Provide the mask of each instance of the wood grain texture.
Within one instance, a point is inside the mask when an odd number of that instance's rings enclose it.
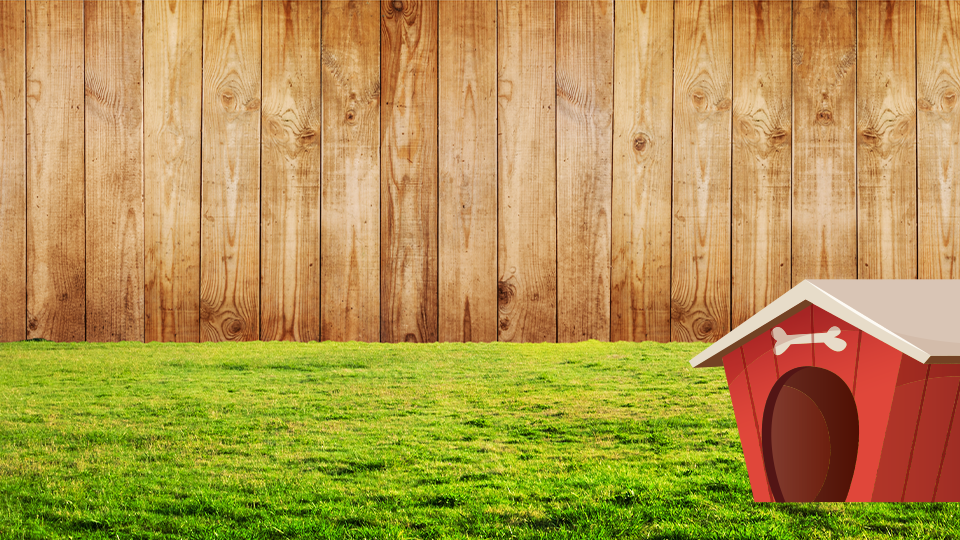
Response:
[[[792,282],[796,284],[805,279],[851,279],[857,277],[855,145],[856,47],[856,14],[854,2],[841,0],[821,1],[799,0],[793,3],[793,22],[794,44],[792,53],[794,130],[793,145]]]
[[[556,209],[555,16],[553,3],[499,0],[498,5],[498,335],[500,341],[521,342],[554,342],[557,338]]]
[[[26,338],[26,186],[25,45],[25,2],[0,2],[0,255],[0,306],[4,306],[0,311],[0,341],[20,341]]]
[[[676,4],[675,26],[674,141],[671,335],[673,341],[714,341],[730,330],[730,180],[732,36],[732,7],[730,2],[684,1]]]
[[[145,2],[144,7],[144,134],[145,280],[145,341],[199,342],[201,182],[202,3],[189,1],[173,2]]]
[[[144,341],[144,218],[142,140],[143,117],[142,58],[142,4],[138,1],[86,0],[84,7],[85,44],[85,115],[86,293],[86,341]]]
[[[331,1],[322,3],[322,77],[323,101],[321,227],[321,335],[324,340],[377,342],[380,338],[380,62],[380,5],[374,1],[359,2]]]
[[[381,342],[432,342],[438,339],[437,192],[437,159],[438,3],[413,1],[395,2],[384,0],[381,4],[381,74],[383,107],[381,113]]]
[[[791,3],[772,1],[734,2],[733,112],[732,245],[731,284],[732,296],[732,326],[736,327],[791,288],[791,248],[790,241],[792,108],[791,103]]]
[[[497,103],[496,55],[497,24],[496,3],[479,0],[439,3],[439,249],[439,341],[486,342],[497,341],[496,245],[497,215]]]
[[[944,0],[921,0],[917,6],[917,97],[918,109],[917,128],[919,249],[918,274],[923,279],[960,279],[960,105],[960,4]]]
[[[557,235],[564,240],[557,245],[557,278],[558,342],[574,342],[589,339],[610,341],[610,304],[613,90],[614,23],[613,16],[613,0],[559,0],[556,4],[556,74],[557,214]]]
[[[857,200],[858,278],[915,279],[917,275],[917,152],[916,142],[917,102],[915,19],[916,11],[914,2],[907,0],[857,3],[857,44],[858,50],[857,73]]]
[[[673,3],[652,1],[618,2],[615,6],[614,140],[613,145],[611,309],[611,340],[670,342],[670,281],[672,157]]]
[[[317,341],[320,336],[320,219],[321,116],[322,108],[321,83],[321,9],[319,2],[264,2],[262,10],[263,92],[261,166],[261,340]]]
[[[26,252],[27,280],[27,339],[41,338],[53,341],[81,341],[85,339],[84,121],[84,54],[83,3],[68,1],[30,1],[26,3],[27,157],[27,241]]]
[[[206,341],[259,340],[260,189],[261,31],[261,6],[259,1],[215,1],[204,2],[204,34],[202,129],[201,318],[201,340]]]

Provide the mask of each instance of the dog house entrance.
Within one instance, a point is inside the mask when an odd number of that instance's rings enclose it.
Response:
[[[790,371],[779,378],[768,397],[763,414],[762,439],[764,465],[775,501],[844,501],[849,490],[857,457],[859,438],[859,423],[856,403],[846,383],[835,374],[825,369],[813,367],[802,367]]]

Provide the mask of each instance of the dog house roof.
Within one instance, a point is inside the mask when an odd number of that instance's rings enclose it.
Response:
[[[721,366],[723,357],[775,325],[812,304],[846,321],[890,346],[923,363],[960,363],[960,280],[804,280],[692,359],[691,364],[695,367]]]

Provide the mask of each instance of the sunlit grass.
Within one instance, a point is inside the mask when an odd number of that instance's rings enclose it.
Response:
[[[832,504],[776,505],[753,503],[722,369],[692,370],[687,362],[703,344],[587,343],[567,345],[458,344],[427,345],[254,343],[185,345],[17,343],[0,345],[0,538],[349,538],[724,538],[957,537],[957,504]]]

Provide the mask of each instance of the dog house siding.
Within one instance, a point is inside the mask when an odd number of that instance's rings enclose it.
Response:
[[[946,365],[931,365],[929,371],[911,464],[908,473],[904,500],[932,502],[935,495],[937,480],[943,460],[954,412],[960,379],[956,375],[958,366]]]
[[[877,479],[871,501],[903,501],[905,480],[912,456],[926,381],[926,374],[928,367],[904,356],[900,368],[884,440],[882,454],[876,475]]]
[[[812,306],[813,316],[813,333],[827,333],[833,326],[840,329],[839,337],[848,345],[841,351],[832,351],[824,343],[817,343],[813,345],[814,365],[830,370],[846,382],[853,393],[855,386],[855,381],[858,364],[858,356],[861,331],[851,324],[816,306]]]
[[[846,501],[866,502],[871,500],[876,482],[878,468],[883,450],[884,438],[895,391],[898,372],[904,355],[866,332],[860,332],[859,351],[856,361],[854,396],[858,408],[860,435],[857,463]]]
[[[782,375],[798,367],[813,366],[814,362],[812,346],[795,345],[790,347],[781,354],[777,355],[777,361],[779,368],[779,373]],[[804,309],[776,325],[790,335],[811,334],[813,323],[813,315],[812,306],[808,306]],[[770,341],[772,349],[774,342],[771,335],[771,329],[765,332],[766,340]]]
[[[745,364],[742,348],[738,348],[723,358],[723,363],[734,410],[735,418],[747,468],[752,491],[757,502],[769,502],[773,501],[763,464],[763,458],[761,453],[759,419],[754,408],[751,390]]]
[[[935,502],[944,501],[960,501],[960,480],[960,414],[957,414],[957,405],[955,401],[950,428],[946,438],[946,444],[938,477],[935,485],[933,498]]]

